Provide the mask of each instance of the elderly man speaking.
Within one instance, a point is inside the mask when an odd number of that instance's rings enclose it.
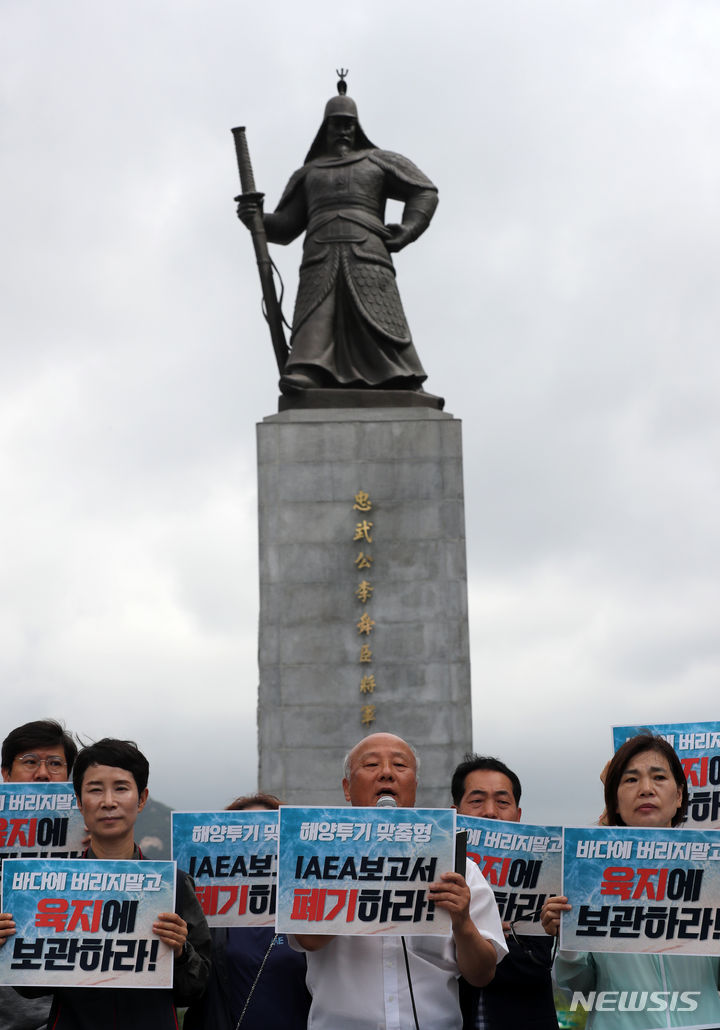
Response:
[[[307,952],[307,984],[313,998],[307,1027],[311,1030],[455,1030],[462,1028],[457,979],[461,975],[474,986],[484,986],[492,979],[497,961],[507,953],[501,923],[491,890],[474,863],[468,863],[465,876],[449,870],[428,887],[428,898],[450,914],[452,929],[448,936],[416,935],[405,938],[407,957],[403,952],[403,938],[390,936],[361,936],[299,935],[291,939],[292,945]],[[358,742],[346,758],[343,788],[346,798],[353,806],[375,806],[382,796],[391,796],[399,807],[414,807],[417,787],[417,761],[414,751],[403,739],[388,733],[375,733]]]

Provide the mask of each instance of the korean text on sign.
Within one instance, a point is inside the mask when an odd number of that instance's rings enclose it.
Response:
[[[720,955],[720,845],[717,832],[684,828],[668,829],[613,827],[566,828],[564,832],[563,889],[573,907],[562,916],[560,946],[570,951],[668,952],[692,955]]]
[[[449,929],[449,915],[427,898],[427,885],[454,868],[455,832],[455,811],[443,809],[305,808],[284,805],[280,811],[277,929],[282,932],[348,934],[400,934],[404,933],[445,934]]]
[[[491,887],[503,921],[516,923],[517,932],[527,935],[544,935],[539,916],[546,897],[560,893],[562,870],[562,829],[558,826],[543,826],[460,815],[456,818],[458,827],[467,831],[467,858],[475,861]]]
[[[172,813],[173,856],[180,867],[193,876],[199,902],[210,926],[261,926],[274,924],[276,907],[276,871],[278,832],[278,816],[276,811],[231,811]]]
[[[48,782],[0,783],[0,860],[14,858],[66,858],[81,857],[86,833],[82,816],[78,809],[72,783],[52,781]]]
[[[60,986],[157,988],[172,986],[173,955],[172,950],[151,932],[160,912],[174,911],[175,862],[74,859],[59,860],[27,859],[4,861],[2,871],[2,910],[12,913],[17,930],[0,951],[0,983],[15,986]]]

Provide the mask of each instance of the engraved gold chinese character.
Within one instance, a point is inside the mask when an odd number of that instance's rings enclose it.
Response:
[[[367,612],[364,612],[360,620],[357,624],[358,633],[362,634],[369,635],[372,631],[376,621],[371,620]]]
[[[358,569],[367,569],[371,568],[373,560],[373,556],[367,555],[362,551],[358,553],[358,554],[354,562]]]
[[[372,660],[373,654],[369,645],[367,644],[362,644],[360,652],[360,657],[359,659],[360,663],[370,663]]]
[[[364,512],[369,512],[372,508],[372,503],[367,492],[361,490],[355,495],[353,509]]]
[[[353,536],[353,541],[363,540],[370,543],[373,541],[370,532],[373,527],[373,522],[369,522],[364,520],[356,524],[354,538]]]
[[[362,677],[360,684],[360,692],[365,694],[374,692],[376,684],[374,675],[370,674]]]
[[[373,704],[362,705],[361,712],[361,725],[371,725],[375,720],[376,706]]]
[[[364,604],[369,600],[374,590],[373,586],[367,581],[363,580],[356,589],[355,594],[358,599]]]

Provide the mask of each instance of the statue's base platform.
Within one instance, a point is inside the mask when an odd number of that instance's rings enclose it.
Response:
[[[419,390],[363,389],[341,388],[343,389],[319,388],[298,390],[286,395],[280,395],[278,403],[278,411],[301,409],[349,409],[422,407],[440,410],[444,409],[444,398]]]
[[[393,732],[414,743],[423,759],[418,804],[446,807],[452,772],[472,743],[461,423],[449,413],[423,406],[287,410],[268,417],[258,426],[258,474],[260,566],[259,678],[259,789],[277,794],[289,805],[342,804],[340,784],[344,754],[364,735],[377,731]],[[333,391],[317,390],[328,398]]]

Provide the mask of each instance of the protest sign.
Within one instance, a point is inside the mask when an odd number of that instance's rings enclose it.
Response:
[[[279,932],[326,934],[448,934],[451,928],[450,915],[427,898],[427,885],[438,880],[443,872],[454,870],[455,814],[453,809],[332,808],[283,806],[280,810],[278,868],[278,907],[276,925]]]
[[[720,956],[720,836],[717,832],[682,828],[593,827],[564,829],[563,890],[573,908],[561,916],[560,948],[572,951],[613,952],[645,952]]]
[[[493,891],[501,920],[515,923],[518,934],[545,935],[540,920],[541,908],[547,896],[560,894],[562,875],[562,828],[558,826],[541,826],[517,822],[457,815],[457,828],[467,830],[467,858],[477,864]]]
[[[648,731],[663,737],[678,753],[684,769],[690,798],[685,825],[706,829],[720,829],[720,722],[676,722],[644,726],[613,726],[613,746],[616,751],[629,737]]]
[[[615,752],[627,739],[644,732],[662,736],[677,752],[687,779],[689,795],[688,815],[684,825],[706,829],[720,829],[720,722],[702,722],[613,727],[613,744]]]
[[[81,856],[86,832],[83,818],[78,809],[72,782],[41,782],[0,783],[0,860],[12,858],[69,858]]]
[[[210,926],[257,926],[274,925],[275,919],[278,816],[277,811],[223,811],[198,813],[172,812],[172,854],[178,865],[193,877],[199,902]]]
[[[160,912],[174,912],[175,862],[72,859],[62,860],[24,859],[4,861],[2,869],[2,911],[12,913],[17,931],[0,950],[0,984],[16,986],[77,987],[172,987],[173,950],[153,934],[152,926]]]

